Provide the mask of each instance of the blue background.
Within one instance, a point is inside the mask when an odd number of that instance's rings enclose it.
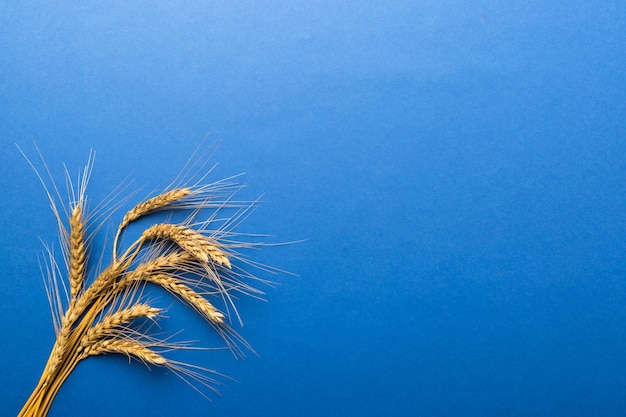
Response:
[[[278,276],[279,286],[267,289],[267,303],[242,299],[243,334],[260,354],[238,362],[224,352],[191,352],[189,359],[235,378],[208,402],[174,376],[117,358],[93,358],[80,364],[56,398],[50,416],[117,415],[313,416],[617,416],[626,414],[626,3],[617,1],[447,1],[245,2],[233,1],[5,2],[0,3],[0,234],[1,272],[0,393],[1,415],[15,415],[35,385],[55,338],[37,260],[40,241],[54,242],[56,228],[42,188],[13,143],[35,158],[34,140],[61,184],[63,162],[74,173],[86,162],[90,147],[98,152],[89,195],[95,203],[130,175],[145,191],[166,186],[204,137],[222,142],[214,159],[221,163],[212,179],[245,171],[249,196],[265,193],[264,202],[243,229],[272,234],[277,242],[308,238],[304,243],[253,253],[255,259],[299,274]],[[184,338],[203,338],[204,323],[174,305],[169,315],[183,318]]]

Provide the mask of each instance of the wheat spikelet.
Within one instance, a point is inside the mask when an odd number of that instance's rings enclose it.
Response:
[[[82,207],[81,202],[74,207],[69,222],[70,227],[69,242],[69,271],[68,271],[70,287],[70,295],[73,300],[84,285],[84,279],[86,268],[86,254],[85,231],[85,224],[83,218]]]
[[[178,297],[187,303],[211,322],[218,325],[224,323],[224,314],[221,312],[207,300],[191,288],[188,286],[182,283],[177,279],[171,276],[163,274],[156,274],[142,277],[144,281],[150,282],[160,286],[174,295]]]
[[[111,353],[119,353],[134,357],[147,364],[150,364],[162,366],[167,364],[167,360],[166,358],[150,349],[140,342],[133,340],[106,339],[94,343],[86,347],[81,355],[81,359],[91,356],[101,355]]]
[[[154,319],[161,311],[162,309],[154,308],[146,304],[141,303],[125,309],[120,310],[106,316],[98,323],[93,326],[82,338],[80,344],[84,348],[95,343],[99,340],[114,335],[116,331],[128,324],[132,321],[139,318],[144,318]]]
[[[125,227],[130,223],[147,214],[164,208],[190,195],[193,191],[189,188],[178,188],[167,192],[163,193],[138,204],[125,214],[119,226],[119,230]]]

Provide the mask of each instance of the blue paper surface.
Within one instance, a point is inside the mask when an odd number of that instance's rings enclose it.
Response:
[[[626,37],[624,2],[479,1],[293,2],[42,2],[0,3],[0,267],[1,363],[0,415],[15,416],[38,381],[55,338],[37,256],[43,241],[56,244],[56,225],[41,185],[14,143],[36,160],[35,141],[58,183],[63,185],[63,162],[73,174],[85,164],[92,147],[97,154],[88,196],[94,205],[130,176],[139,197],[167,186],[200,143],[221,142],[212,160],[220,164],[208,180],[245,172],[246,197],[263,196],[264,201],[243,226],[244,231],[270,234],[275,242],[306,241],[251,253],[252,258],[299,275],[263,276],[278,281],[276,288],[265,287],[267,302],[242,299],[239,305],[245,326],[239,329],[258,354],[241,361],[224,352],[191,352],[184,358],[232,377],[209,402],[173,375],[116,357],[91,358],[80,364],[57,395],[49,416],[174,415],[255,416],[621,416],[626,412]],[[180,338],[199,341],[211,336],[204,323],[161,293],[157,297],[173,318],[166,330],[185,329]],[[102,228],[101,241],[112,235],[113,224]]]

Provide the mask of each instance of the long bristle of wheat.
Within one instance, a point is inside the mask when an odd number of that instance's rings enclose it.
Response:
[[[116,334],[127,325],[134,320],[140,318],[144,318],[153,319],[159,315],[162,310],[150,306],[146,304],[141,303],[125,309],[120,310],[106,316],[98,323],[88,330],[81,340],[81,345],[83,348],[93,344],[102,339]]]
[[[160,210],[190,195],[193,191],[189,188],[179,188],[163,193],[138,204],[125,214],[119,227],[121,229],[125,227],[130,223],[145,215],[155,211]]]
[[[130,357],[134,357],[147,364],[152,364],[161,366],[167,364],[167,359],[158,353],[155,352],[138,341],[132,340],[105,339],[88,346],[84,349],[81,358],[89,356],[94,356],[112,353],[117,353],[124,354]]]
[[[69,277],[70,291],[71,298],[74,300],[84,284],[86,264],[85,224],[83,218],[82,208],[81,204],[77,204],[72,211],[72,214],[69,220],[70,229],[69,242],[69,269],[68,273]]]
[[[224,323],[224,314],[222,313],[206,299],[188,286],[182,283],[177,279],[171,276],[163,274],[155,274],[142,277],[142,280],[158,285],[181,299],[192,307],[211,322],[218,325]]]
[[[219,264],[230,268],[231,266],[226,253],[219,248],[215,243],[201,233],[191,228],[182,225],[172,224],[156,224],[145,230],[141,238],[145,240],[158,239],[170,240],[175,243],[182,249],[200,261],[206,264],[211,260]]]

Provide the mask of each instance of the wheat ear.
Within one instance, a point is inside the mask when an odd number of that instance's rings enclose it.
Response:
[[[115,336],[128,324],[134,320],[140,318],[155,319],[160,313],[162,309],[154,308],[146,304],[141,303],[125,309],[120,310],[106,316],[98,323],[88,330],[86,334],[82,338],[80,344],[83,348],[87,347],[106,337]]]
[[[149,213],[162,209],[190,195],[193,191],[189,188],[178,188],[167,192],[163,193],[138,204],[125,214],[119,226],[119,230],[125,227],[130,223]]]
[[[142,240],[147,240],[160,239],[169,240],[175,243],[182,249],[204,264],[208,264],[210,259],[220,265],[230,267],[231,266],[226,253],[222,250],[206,236],[199,232],[183,225],[169,224],[156,224],[145,230],[141,237]]]
[[[140,342],[133,340],[105,339],[88,346],[84,349],[80,358],[83,359],[89,356],[94,356],[112,353],[118,353],[127,355],[129,357],[134,357],[147,364],[150,364],[162,366],[167,364],[167,359],[161,355],[155,352]]]
[[[189,188],[177,188],[175,189],[158,195],[140,203],[135,206],[125,214],[121,222],[118,227],[113,243],[113,255],[115,260],[117,254],[117,246],[122,230],[132,222],[147,214],[164,209],[192,194],[193,190]]]
[[[187,303],[212,323],[219,325],[224,323],[224,314],[221,312],[207,300],[191,288],[172,276],[161,274],[156,274],[152,275],[145,275],[141,277],[143,281],[150,282],[160,286]]]
[[[71,216],[69,220],[70,231],[69,238],[69,269],[68,273],[69,277],[71,299],[75,299],[84,284],[84,280],[86,268],[86,254],[85,231],[85,224],[83,218],[82,204],[78,203],[74,208]]]

